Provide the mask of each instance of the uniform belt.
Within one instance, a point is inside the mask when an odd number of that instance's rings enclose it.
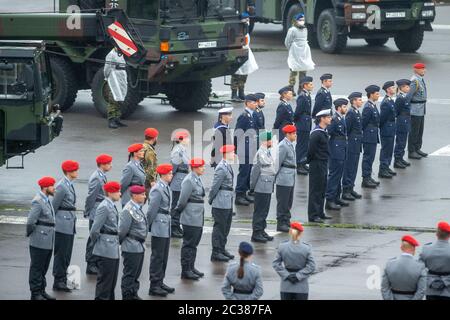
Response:
[[[193,203],[204,203],[204,200],[194,199],[189,199],[188,202]]]
[[[59,209],[57,210],[62,211],[76,211],[76,208],[74,207],[59,207]]]
[[[406,116],[410,116],[411,115],[410,112],[400,112],[399,115]]]
[[[392,293],[396,294],[405,295],[415,295],[415,292],[413,291],[403,291],[399,290],[391,289]]]
[[[336,136],[330,139],[331,140],[347,140],[347,137],[343,136]]]
[[[118,70],[126,70],[126,67],[124,66],[116,66],[115,69]]]
[[[144,243],[145,241],[145,239],[134,235],[128,234],[127,237],[131,239],[135,240],[141,243]]]
[[[269,164],[261,164],[263,165],[259,165],[263,168],[271,167],[273,165]]]
[[[185,169],[177,169],[176,173],[183,173],[188,174],[189,172],[189,170]]]
[[[441,276],[450,276],[450,272],[440,272],[429,270],[428,269],[428,273],[432,275]]]
[[[234,288],[233,289],[233,293],[240,294],[252,294],[253,292],[253,290],[249,291],[251,290],[242,290]]]
[[[221,190],[230,191],[234,191],[233,187],[222,186],[218,189]]]
[[[422,103],[426,103],[427,101],[428,100],[420,101],[412,101],[412,99],[410,103],[414,103],[417,104]]]
[[[55,225],[55,223],[43,222],[45,221],[38,220],[36,224],[37,225],[45,226],[50,227],[54,227]]]
[[[299,272],[301,269],[298,269],[286,268],[287,271],[293,273]]]
[[[166,214],[170,214],[169,210],[164,210],[166,209],[159,208],[158,213]]]
[[[102,234],[113,235],[117,236],[118,234],[118,232],[116,231],[110,231],[104,230],[100,230],[101,235]]]
[[[282,164],[281,166],[287,168],[294,169],[298,168],[294,165]]]

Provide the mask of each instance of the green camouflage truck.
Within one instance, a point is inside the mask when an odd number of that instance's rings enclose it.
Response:
[[[424,31],[432,31],[431,23],[435,17],[435,9],[434,2],[430,0],[290,0],[250,0],[255,2],[255,12],[251,27],[251,30],[255,22],[282,24],[285,33],[291,25],[293,17],[299,13],[304,13],[308,30],[309,42],[311,46],[316,47],[327,53],[340,53],[345,49],[348,38],[358,38],[365,39],[370,46],[383,46],[390,38],[394,38],[396,45],[401,52],[414,52],[419,49],[423,41]]]
[[[127,117],[134,112],[137,106],[145,97],[161,93],[166,95],[172,106],[181,111],[195,111],[205,106],[208,102],[211,91],[211,78],[232,74],[248,59],[248,50],[243,48],[246,42],[247,26],[239,20],[239,14],[244,8],[245,0],[67,0],[59,0],[59,12],[37,13],[0,13],[0,39],[28,40],[37,39],[46,40],[52,66],[55,89],[53,100],[60,105],[63,112],[74,104],[78,89],[91,89],[95,107],[102,115],[106,115],[106,85],[103,74],[103,68],[105,57],[114,46],[118,47],[118,43],[111,38],[108,27],[113,23],[118,23],[125,31],[134,44],[137,52],[130,57],[126,57],[128,78],[128,92],[125,101],[121,103],[122,117]]]

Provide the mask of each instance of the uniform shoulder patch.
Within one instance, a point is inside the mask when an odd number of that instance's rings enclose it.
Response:
[[[132,218],[138,222],[142,222],[144,219],[144,217],[136,211],[136,208],[131,204],[127,204],[124,209],[124,210],[128,211]]]

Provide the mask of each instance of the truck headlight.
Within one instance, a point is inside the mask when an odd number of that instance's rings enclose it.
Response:
[[[434,15],[434,11],[432,10],[424,10],[424,12],[423,10],[421,14],[422,16],[423,17],[433,17]]]
[[[355,20],[365,20],[367,16],[366,13],[352,13],[352,19]]]

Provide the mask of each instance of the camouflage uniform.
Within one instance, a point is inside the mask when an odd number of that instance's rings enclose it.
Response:
[[[145,185],[147,190],[151,188],[151,183],[156,181],[157,176],[156,172],[157,162],[157,155],[156,151],[152,145],[147,142],[143,142],[144,150],[144,158],[142,163],[146,174],[146,180]]]
[[[292,71],[291,69],[289,79],[289,87],[290,85],[293,89],[295,87],[297,75],[298,75],[299,83],[302,78],[306,76],[306,71]],[[301,91],[301,89],[298,90]]]
[[[234,90],[238,90],[239,88],[243,89],[244,87],[248,76],[246,75],[241,75],[233,74],[231,80],[231,89]]]
[[[106,100],[108,104],[107,107],[107,116],[108,120],[116,118],[116,119],[120,119],[121,117],[121,111],[120,104],[116,101],[115,101],[111,91],[108,86],[107,90],[107,98]]]

